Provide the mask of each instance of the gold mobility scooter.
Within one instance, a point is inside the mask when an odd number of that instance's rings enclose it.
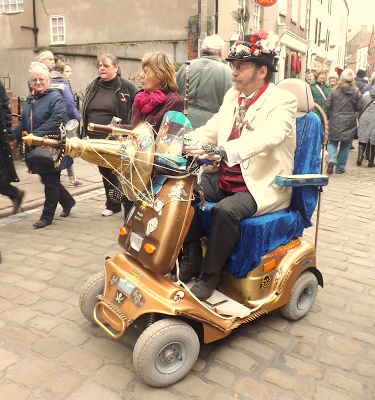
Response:
[[[121,192],[114,188],[112,196],[124,196],[135,201],[120,232],[118,243],[125,250],[106,260],[103,272],[98,273],[86,282],[80,295],[80,307],[83,314],[90,322],[97,324],[115,339],[120,338],[131,324],[146,327],[134,346],[133,358],[135,370],[150,386],[165,387],[182,379],[192,368],[199,354],[200,343],[196,331],[203,328],[203,339],[206,344],[226,337],[236,328],[278,308],[287,319],[298,320],[312,308],[319,285],[323,286],[322,276],[316,266],[315,247],[301,236],[304,228],[308,227],[322,186],[328,184],[328,177],[321,175],[307,175],[320,173],[320,153],[324,136],[318,117],[310,111],[314,106],[311,94],[303,81],[288,78],[278,84],[298,97],[297,142],[295,173],[304,174],[276,178],[276,184],[283,186],[294,186],[292,203],[289,209],[241,221],[241,238],[223,273],[220,286],[207,301],[199,301],[189,290],[194,281],[184,284],[178,280],[178,256],[194,212],[191,203],[197,168],[193,168],[194,161],[188,166],[185,158],[178,156],[183,140],[189,137],[188,123],[182,113],[170,112],[166,114],[155,141],[151,127],[146,123],[140,123],[122,140],[61,139],[37,138],[30,135],[24,138],[27,144],[53,147],[57,162],[63,156],[81,157],[87,161],[113,169],[121,183]],[[209,232],[209,209],[213,204],[200,204],[203,223]],[[125,133],[116,127],[90,126],[90,129]],[[263,242],[253,242],[254,234],[264,238]],[[170,273],[175,264],[177,272],[174,280]]]

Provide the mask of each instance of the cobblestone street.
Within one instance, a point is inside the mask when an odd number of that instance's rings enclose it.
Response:
[[[241,326],[225,339],[207,345],[202,344],[198,361],[186,378],[171,387],[160,389],[149,387],[133,370],[132,349],[140,333],[131,326],[120,340],[111,339],[102,329],[89,323],[81,314],[78,304],[81,287],[88,278],[101,270],[106,256],[114,256],[121,250],[117,243],[118,233],[123,221],[123,213],[107,218],[101,216],[104,204],[103,189],[75,197],[77,202],[69,218],[56,217],[52,225],[42,229],[34,229],[32,225],[39,217],[41,210],[37,209],[0,219],[0,247],[2,258],[0,266],[0,400],[54,399],[63,400],[133,400],[137,399],[172,400],[193,398],[206,400],[368,400],[375,399],[375,201],[375,168],[368,168],[366,160],[361,168],[355,165],[358,143],[354,142],[356,149],[350,152],[346,174],[332,175],[323,195],[318,248],[318,265],[324,277],[324,289],[320,288],[313,310],[303,319],[293,322],[284,319],[278,311]],[[307,229],[305,237],[314,242],[315,227]]]

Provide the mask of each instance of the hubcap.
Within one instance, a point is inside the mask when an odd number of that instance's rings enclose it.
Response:
[[[158,371],[165,374],[174,372],[181,368],[184,363],[186,359],[187,351],[186,347],[180,342],[173,342],[163,347],[159,352],[156,361],[156,367]]]
[[[311,286],[306,286],[299,296],[297,304],[298,309],[303,310],[309,305],[311,301],[311,297],[313,293]]]

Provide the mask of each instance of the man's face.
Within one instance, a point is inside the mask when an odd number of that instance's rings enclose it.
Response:
[[[309,72],[311,73],[306,74],[306,78],[305,78],[307,83],[311,83],[310,82],[313,78],[313,73]]]
[[[234,60],[232,64],[232,80],[234,83],[234,88],[241,92],[248,92],[252,86],[258,83],[259,79],[259,69],[256,69],[256,64],[251,62],[247,62],[236,60]]]

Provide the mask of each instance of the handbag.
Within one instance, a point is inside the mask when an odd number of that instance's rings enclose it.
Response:
[[[33,146],[29,152],[28,150],[27,156],[27,160],[32,163],[37,163],[44,164],[52,166],[54,166],[54,161],[52,157],[52,154],[48,148],[42,148],[37,146]],[[31,131],[33,131],[33,109],[31,109],[30,117],[31,123]]]
[[[46,148],[41,148],[37,146],[34,146],[27,154],[27,160],[30,162],[35,163],[46,164],[51,166],[55,165],[50,150]]]

